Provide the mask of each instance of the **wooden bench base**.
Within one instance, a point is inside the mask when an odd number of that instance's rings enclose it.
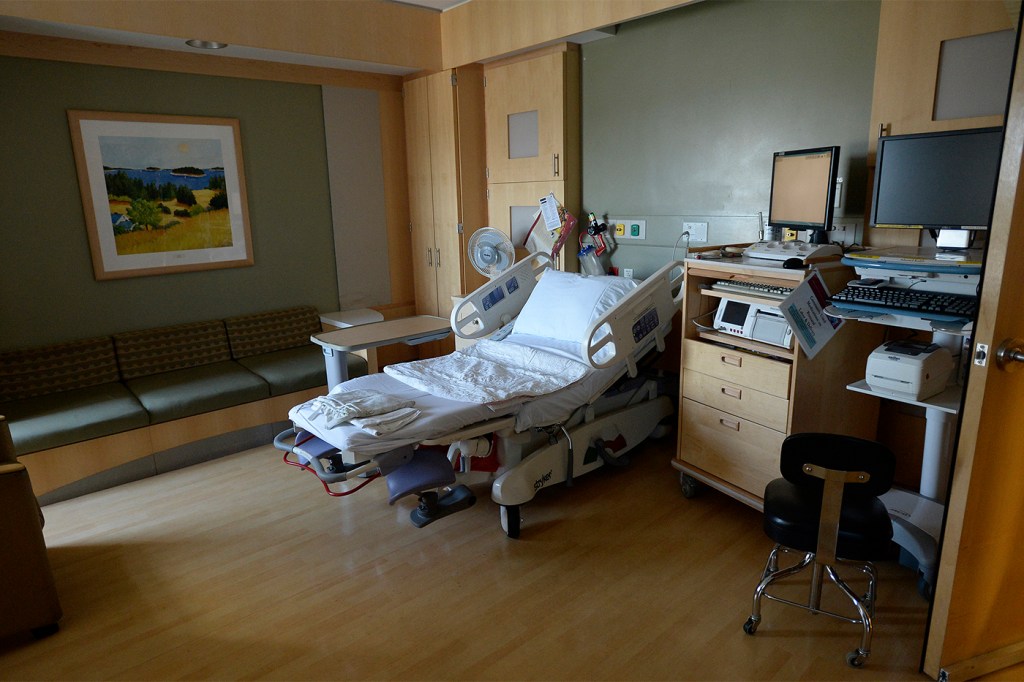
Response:
[[[18,458],[28,470],[35,495],[39,496],[88,477],[147,456],[215,436],[251,427],[285,421],[289,408],[327,392],[326,385],[172,421],[24,455]]]

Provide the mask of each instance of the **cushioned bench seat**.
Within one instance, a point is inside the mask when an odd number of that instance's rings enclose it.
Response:
[[[325,363],[321,347],[314,344],[307,343],[304,347],[291,348],[238,359],[237,362],[263,379],[270,387],[271,395],[281,395],[316,386],[326,385]],[[347,354],[349,377],[364,376],[367,372],[367,364],[365,359],[353,354]]]
[[[0,354],[0,413],[7,417],[18,454],[25,454],[145,426],[149,420],[147,413],[127,388],[118,382],[119,372],[111,337],[99,337],[54,344],[47,347],[6,351]]]
[[[0,351],[0,415],[7,416],[16,452],[33,471],[32,479],[38,494],[47,494],[111,469],[187,445],[268,425],[286,418],[287,410],[297,402],[304,402],[325,389],[326,373],[322,350],[309,339],[322,330],[317,310],[305,306],[223,319],[126,332],[110,336],[59,343],[41,347]],[[369,370],[363,357],[348,355],[349,376],[362,376]]]
[[[164,422],[270,397],[269,385],[259,377],[233,361],[228,360],[222,362],[130,379],[125,382],[148,413],[152,424]]]
[[[26,454],[146,426],[150,423],[147,412],[133,394],[121,383],[110,383],[38,396],[0,405],[0,413],[8,418],[12,437],[18,445],[18,454]]]
[[[326,384],[326,370],[321,348],[310,341],[310,337],[323,331],[316,308],[306,306],[228,318],[224,322],[229,340],[232,358],[262,378],[270,387],[271,395],[275,396]],[[348,357],[349,376],[361,376],[367,373],[366,360],[350,353]]]
[[[232,360],[225,326],[222,320],[207,321],[133,331],[114,335],[113,339],[123,381],[149,413],[151,424],[163,422],[270,397],[269,385],[259,377]]]

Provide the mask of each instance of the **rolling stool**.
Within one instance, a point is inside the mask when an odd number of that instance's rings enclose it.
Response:
[[[847,664],[861,668],[869,655],[876,594],[877,573],[870,561],[886,557],[891,549],[892,525],[886,507],[877,497],[890,489],[895,469],[895,456],[882,444],[847,436],[819,433],[805,433],[788,436],[782,445],[780,466],[783,477],[772,481],[766,486],[764,497],[764,531],[777,544],[771,553],[754,594],[752,613],[742,629],[753,636],[761,620],[761,601],[763,597],[864,626],[860,647],[847,655]],[[768,594],[766,590],[776,580],[798,573],[808,567],[812,568],[809,599],[805,605]],[[820,609],[823,576],[827,576],[855,606],[858,619]],[[868,592],[859,598],[835,571],[838,565],[854,567],[868,575]],[[779,552],[803,554],[794,566],[779,569]]]

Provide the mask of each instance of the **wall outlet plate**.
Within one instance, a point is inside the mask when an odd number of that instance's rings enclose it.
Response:
[[[708,242],[708,222],[683,222],[683,232],[689,232],[689,240],[692,242]]]

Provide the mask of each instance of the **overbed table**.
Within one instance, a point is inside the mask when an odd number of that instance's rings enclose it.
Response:
[[[427,315],[420,315],[411,317],[361,324],[310,336],[312,341],[322,347],[326,366],[328,388],[332,389],[338,384],[348,379],[346,352],[364,350],[395,343],[414,345],[445,338],[452,332],[449,319]]]

